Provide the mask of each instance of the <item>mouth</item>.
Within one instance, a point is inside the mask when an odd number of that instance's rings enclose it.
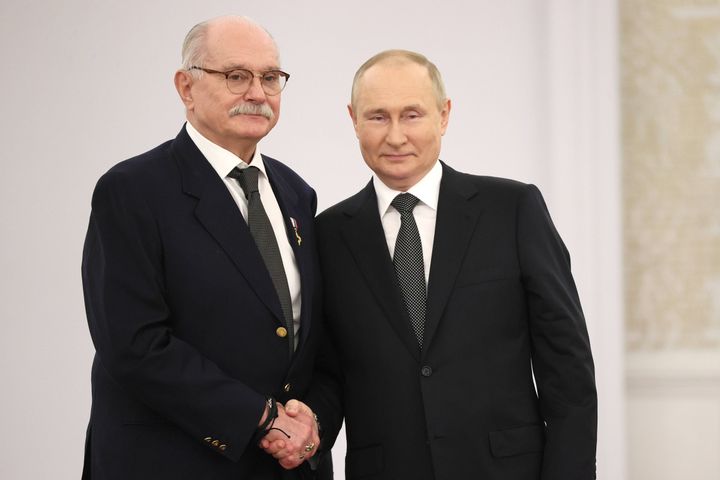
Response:
[[[411,153],[392,153],[388,154],[381,154],[382,157],[387,159],[391,161],[399,161],[404,160],[413,156],[413,154]]]
[[[265,120],[269,120],[270,119],[266,116],[261,114],[250,114],[247,113],[243,114],[239,114],[235,116],[241,116],[241,117],[261,119]]]

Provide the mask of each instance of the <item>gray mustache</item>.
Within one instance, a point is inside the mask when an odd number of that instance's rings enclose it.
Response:
[[[230,109],[228,113],[230,117],[241,115],[259,115],[263,116],[269,120],[272,120],[274,117],[274,113],[270,107],[266,104],[261,104],[243,103],[235,106]]]

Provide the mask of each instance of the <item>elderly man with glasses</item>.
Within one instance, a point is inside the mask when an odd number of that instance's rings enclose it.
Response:
[[[216,18],[196,25],[189,31],[182,48],[182,66],[175,74],[175,86],[186,109],[187,122],[176,138],[113,167],[99,181],[93,195],[91,216],[83,254],[82,273],[88,323],[96,351],[92,372],[92,409],[87,433],[83,479],[176,479],[180,478],[275,479],[332,478],[331,467],[328,462],[287,470],[258,446],[262,439],[281,443],[298,461],[312,458],[319,446],[318,424],[309,408],[290,398],[303,398],[310,380],[319,330],[319,282],[313,225],[316,203],[315,191],[287,166],[261,153],[257,144],[278,122],[282,91],[290,75],[281,71],[276,43],[264,29],[243,16]],[[286,415],[285,406],[294,410],[292,416]]]

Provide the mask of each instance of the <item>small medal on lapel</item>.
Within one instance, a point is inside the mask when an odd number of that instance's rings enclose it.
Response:
[[[300,246],[302,242],[302,239],[299,233],[299,225],[297,221],[292,217],[290,217],[290,219],[294,232],[294,233],[296,240],[298,246]]]

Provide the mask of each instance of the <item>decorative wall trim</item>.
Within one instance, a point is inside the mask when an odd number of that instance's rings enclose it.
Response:
[[[720,352],[676,351],[661,351],[657,352],[633,353],[626,358],[626,383],[629,395],[633,397],[644,394],[671,396],[694,394],[705,395],[720,395]]]

